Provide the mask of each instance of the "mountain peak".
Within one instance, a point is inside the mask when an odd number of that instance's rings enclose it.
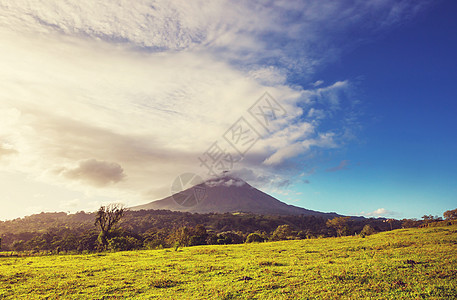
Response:
[[[239,212],[272,215],[312,215],[327,218],[332,218],[339,215],[332,213],[325,213],[309,210],[284,203],[273,197],[253,187],[243,180],[235,176],[225,173],[220,176],[211,178],[203,182],[182,191],[177,191],[173,195],[160,200],[154,201],[147,204],[130,208],[133,210],[150,209],[157,209],[177,211],[197,213],[232,213]]]

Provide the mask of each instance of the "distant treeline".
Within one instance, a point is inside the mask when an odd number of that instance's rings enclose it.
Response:
[[[110,236],[109,243],[109,250],[157,249],[161,248],[213,244],[230,244],[248,242],[260,242],[270,240],[301,239],[328,237],[343,235],[367,234],[401,228],[427,226],[455,222],[455,209],[453,215],[444,222],[441,218],[430,216],[424,216],[422,220],[408,219],[399,220],[378,218],[340,218],[336,223],[320,217],[310,216],[273,216],[246,214],[242,213],[236,214],[197,214],[159,210],[143,210],[139,211],[126,211],[117,227]],[[71,214],[61,213],[43,213],[9,221],[0,222],[1,250],[6,251],[51,252],[75,252],[82,253],[100,251],[100,245],[98,241],[100,231],[94,224],[96,214],[81,212]]]

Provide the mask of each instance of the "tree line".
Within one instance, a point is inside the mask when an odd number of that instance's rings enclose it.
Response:
[[[327,237],[350,235],[359,235],[363,237],[378,232],[401,228],[431,226],[457,222],[457,209],[445,212],[444,217],[424,216],[422,220],[410,219],[401,220],[380,218],[362,218],[340,217],[329,219],[312,216],[271,216],[240,213],[236,214],[218,214],[214,213],[204,214],[177,212],[165,210],[151,210],[129,211],[118,205],[103,206],[95,213],[78,212],[74,214],[58,213],[43,213],[0,223],[0,249],[4,251],[50,252],[85,253],[109,250],[115,251],[124,250],[174,248],[199,245],[218,244],[235,244],[247,242],[256,242]]]

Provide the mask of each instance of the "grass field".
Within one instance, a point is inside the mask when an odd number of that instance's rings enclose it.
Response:
[[[220,246],[201,246],[188,248],[140,251],[79,255],[61,255],[26,257],[0,257],[0,298],[15,299],[57,299],[68,298],[89,299],[124,298],[147,299],[151,298],[170,299],[324,299],[346,298],[401,299],[457,299],[457,226],[416,229],[404,229],[380,233],[366,238],[350,237],[288,241],[266,243]]]

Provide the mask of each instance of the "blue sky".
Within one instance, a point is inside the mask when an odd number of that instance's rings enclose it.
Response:
[[[309,177],[310,184],[298,185],[295,190],[302,193],[304,199],[297,202],[306,207],[321,208],[322,203],[326,210],[357,214],[361,212],[371,212],[383,207],[391,217],[419,218],[426,213],[441,216],[444,211],[457,205],[457,158],[456,119],[457,105],[457,61],[454,56],[457,51],[457,20],[455,16],[457,5],[454,1],[442,1],[432,6],[415,19],[374,38],[369,38],[362,44],[344,54],[334,63],[324,66],[313,78],[331,82],[343,78],[350,78],[358,82],[356,94],[363,101],[363,115],[360,119],[362,127],[354,142],[327,155],[321,169],[338,165],[342,160],[347,160],[347,166],[336,172],[320,172]]]
[[[257,187],[288,203],[320,211],[335,211],[341,214],[403,218],[429,214],[438,215],[457,206],[456,169],[456,102],[457,4],[453,1],[378,0],[374,1],[194,1],[152,1],[148,0],[97,2],[87,0],[38,2],[19,0],[0,4],[0,156],[0,221],[43,211],[90,211],[105,203],[114,202],[136,205],[169,196],[172,181],[181,173],[193,172],[205,177],[210,176],[199,160],[215,142],[228,154],[239,155],[223,136],[242,116],[261,136],[240,161],[230,166],[230,171]],[[286,112],[266,129],[247,110],[267,91]]]

